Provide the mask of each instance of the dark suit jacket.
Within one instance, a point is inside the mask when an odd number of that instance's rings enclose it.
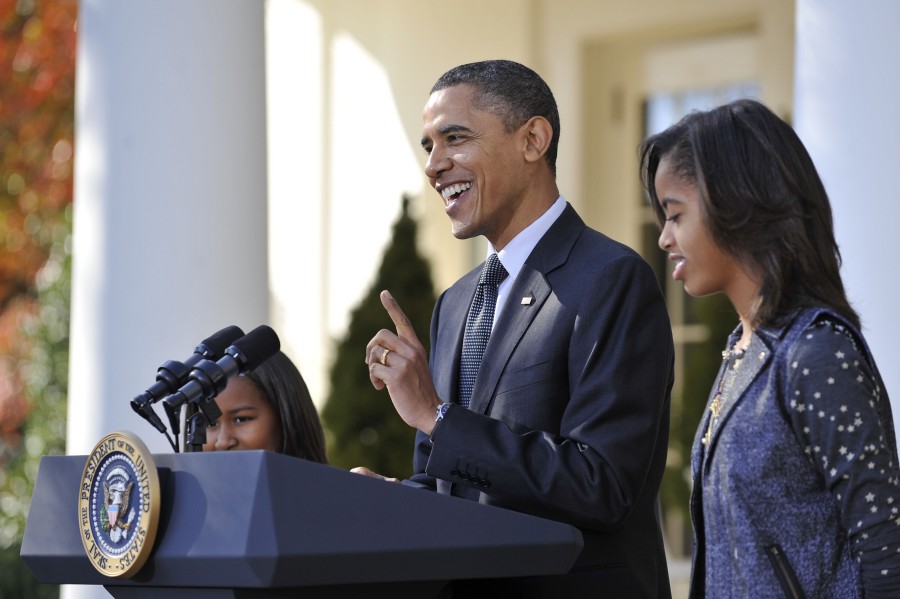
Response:
[[[525,580],[519,596],[542,596],[652,598],[671,596],[656,501],[667,454],[670,391],[673,380],[673,345],[667,311],[654,272],[634,251],[587,227],[570,205],[534,248],[512,286],[490,337],[468,410],[454,405],[429,437],[418,433],[412,481],[473,500],[573,524],[583,531],[585,546],[570,575]],[[476,288],[480,267],[463,277],[438,299],[432,319],[430,368],[437,392],[443,400],[456,403],[460,354],[467,312]],[[470,588],[483,593],[489,581],[471,581]]]

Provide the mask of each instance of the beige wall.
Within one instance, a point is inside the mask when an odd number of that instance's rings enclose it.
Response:
[[[707,2],[702,1],[671,3],[646,1],[629,3],[627,9],[612,10],[618,3],[596,3],[595,19],[584,19],[594,27],[585,30],[572,51],[574,59],[558,66],[571,80],[560,103],[569,105],[576,124],[562,152],[570,158],[570,171],[562,174],[569,178],[567,192],[590,224],[637,249],[640,226],[647,218],[639,212],[640,190],[636,164],[636,148],[642,136],[642,103],[649,92],[674,91],[751,79],[758,81],[762,89],[762,98],[782,113],[790,112],[793,61],[792,3],[771,1]],[[773,62],[768,55],[774,52],[781,58]]]

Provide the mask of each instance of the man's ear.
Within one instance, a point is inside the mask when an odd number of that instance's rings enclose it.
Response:
[[[553,134],[552,127],[545,117],[539,116],[534,116],[525,123],[521,129],[524,134],[524,149],[526,161],[533,162],[543,160],[551,142]]]

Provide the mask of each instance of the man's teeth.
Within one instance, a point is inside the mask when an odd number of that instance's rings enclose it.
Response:
[[[456,184],[446,187],[442,189],[442,195],[445,200],[449,199],[452,196],[460,193],[471,188],[471,183],[462,183],[460,184]]]

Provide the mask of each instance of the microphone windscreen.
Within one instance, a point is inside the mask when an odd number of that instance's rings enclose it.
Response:
[[[206,346],[200,353],[206,353],[207,349],[210,355],[206,358],[215,360],[224,355],[226,349],[245,335],[242,329],[237,326],[231,325],[220,330],[201,342],[201,346]]]
[[[274,330],[266,325],[261,325],[233,343],[232,347],[226,352],[241,361],[243,371],[252,370],[280,350],[280,341]],[[231,352],[232,348],[237,352]]]

